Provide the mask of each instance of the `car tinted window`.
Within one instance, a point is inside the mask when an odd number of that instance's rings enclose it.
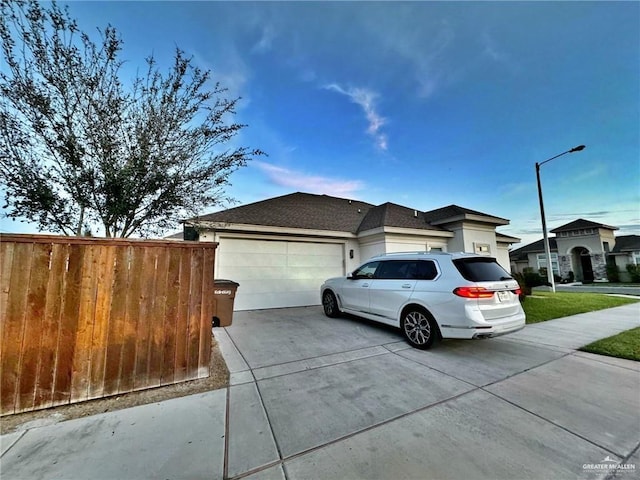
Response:
[[[494,258],[463,258],[454,260],[454,264],[463,277],[467,280],[475,282],[508,280],[512,279],[511,275],[498,264]]]
[[[414,268],[410,270],[409,278],[424,280],[431,280],[435,279],[438,273],[435,263],[436,262],[430,261],[423,260],[425,261],[420,261],[414,262]]]
[[[362,266],[353,272],[352,277],[355,278],[373,278],[375,272],[380,262],[376,261],[377,262],[370,262]]]
[[[376,272],[375,277],[379,279],[404,279],[409,278],[408,274],[410,267],[416,262],[402,261],[386,261],[382,262]]]
[[[375,272],[375,278],[380,279],[408,279],[431,280],[437,277],[438,272],[434,261],[397,260],[382,261]]]

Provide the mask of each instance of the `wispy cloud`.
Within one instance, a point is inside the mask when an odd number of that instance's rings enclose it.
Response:
[[[256,166],[265,173],[270,181],[277,185],[309,193],[324,194],[339,196],[353,196],[354,193],[364,188],[364,183],[359,180],[347,180],[327,177],[305,173],[259,161],[253,161],[252,165]]]
[[[507,54],[498,47],[494,39],[488,32],[484,32],[481,37],[481,42],[483,46],[483,54],[487,56],[493,60],[500,63],[507,62],[509,58]]]
[[[503,195],[507,197],[519,196],[530,191],[534,186],[529,182],[521,182],[519,183],[509,183],[504,185],[500,187],[500,190]]]
[[[235,47],[231,47],[226,50],[226,55],[218,59],[210,59],[208,55],[202,52],[195,50],[191,52],[196,65],[203,70],[208,70],[212,72],[211,82],[220,82],[220,87],[227,90],[225,97],[231,98],[242,97],[243,99],[238,106],[238,111],[247,107],[249,102],[247,88],[248,78],[250,75],[250,69],[241,56]]]
[[[270,24],[262,26],[261,36],[257,43],[252,47],[251,51],[254,53],[264,53],[270,51],[272,48],[273,42],[276,35],[275,28]]]
[[[368,124],[367,132],[374,140],[377,147],[386,151],[388,147],[388,140],[386,135],[381,130],[382,126],[386,123],[386,119],[379,114],[376,107],[376,101],[379,96],[377,93],[365,88],[353,88],[351,87],[346,89],[337,84],[333,83],[324,87],[325,89],[339,93],[348,97],[354,103],[360,106],[365,114]]]
[[[587,170],[581,172],[576,175],[571,176],[571,181],[574,183],[581,183],[589,179],[594,178],[602,178],[606,176],[607,172],[605,165],[600,164],[591,169]]]
[[[451,60],[456,38],[456,33],[451,23],[446,20],[429,19],[425,21],[424,17],[416,16],[414,8],[406,7],[395,12],[396,19],[400,16],[401,21],[397,23],[393,22],[388,23],[380,16],[365,16],[362,20],[369,32],[380,44],[379,50],[389,59],[402,62],[402,70],[415,86],[417,96],[423,99],[430,98],[450,82],[458,67]],[[383,11],[380,15],[386,15]]]
[[[496,64],[500,65],[512,74],[518,72],[519,68],[517,61],[508,53],[508,48],[498,42],[495,37],[485,30],[480,38],[480,44],[482,47],[482,56],[489,59]]]

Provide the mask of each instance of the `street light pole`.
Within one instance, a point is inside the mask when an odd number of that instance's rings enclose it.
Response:
[[[568,153],[572,153],[583,150],[586,146],[580,145],[546,160],[535,164],[537,181],[538,193],[541,217],[543,233],[545,252],[547,263],[547,278],[553,293],[557,292],[556,291],[551,258],[551,254],[545,216],[542,191],[540,176],[540,166]]]

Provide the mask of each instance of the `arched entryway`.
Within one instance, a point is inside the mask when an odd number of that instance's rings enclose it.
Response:
[[[585,283],[592,283],[594,279],[593,266],[592,267],[591,257],[588,249],[584,247],[575,247],[572,251],[572,263],[574,270],[576,280]]]

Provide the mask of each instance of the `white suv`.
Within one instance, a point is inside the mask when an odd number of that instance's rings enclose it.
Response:
[[[520,285],[491,257],[461,253],[410,252],[389,254],[374,257],[346,277],[333,278],[325,281],[321,288],[322,305],[327,316],[336,318],[343,312],[401,328],[403,334],[412,346],[423,349],[429,348],[436,337],[466,339],[491,337],[514,332],[525,327],[525,315],[519,301]]]

